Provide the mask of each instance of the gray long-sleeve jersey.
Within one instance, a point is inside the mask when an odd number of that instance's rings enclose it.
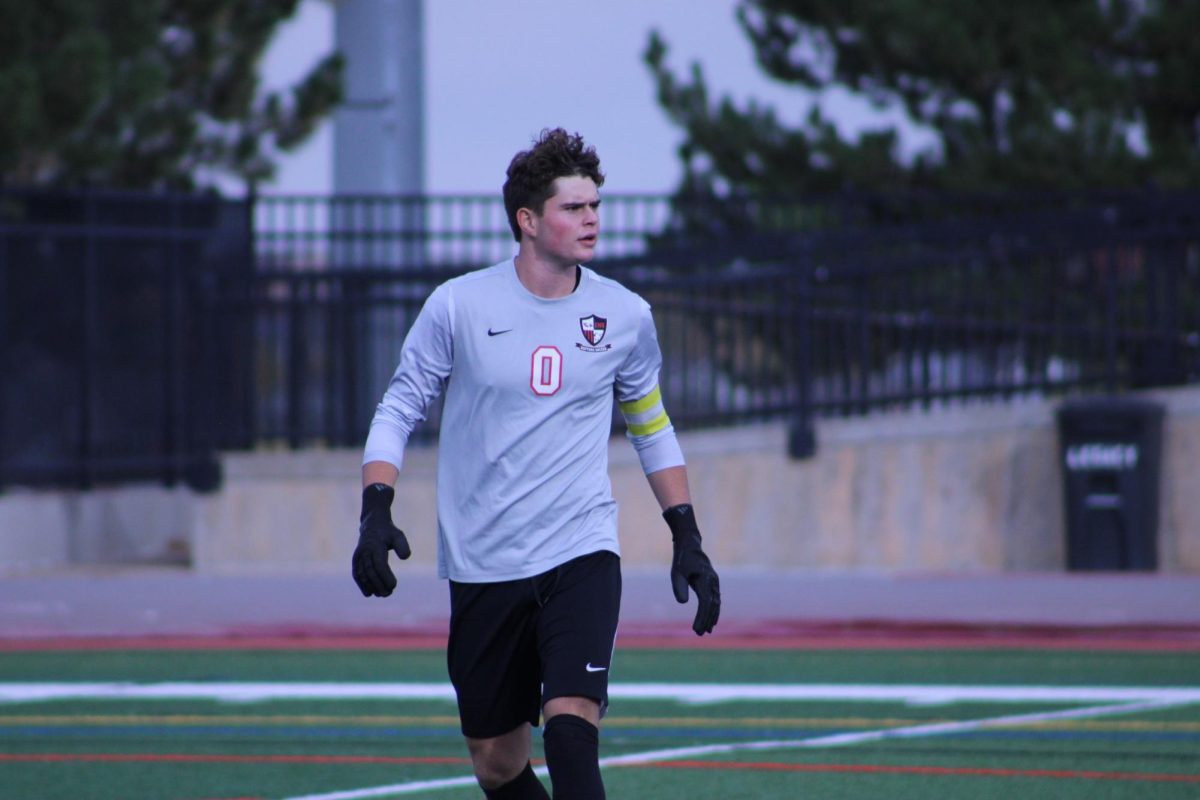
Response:
[[[533,295],[519,282],[513,261],[508,260],[445,282],[430,295],[403,344],[399,365],[371,424],[363,462],[386,461],[401,469],[408,436],[443,389],[446,395],[439,439],[437,506],[439,574],[461,582],[494,582],[533,576],[580,555],[605,549],[619,554],[616,507],[606,469],[614,390],[646,473],[684,463],[657,388],[661,357],[649,304],[618,283],[581,266],[580,284],[571,295],[550,300]]]

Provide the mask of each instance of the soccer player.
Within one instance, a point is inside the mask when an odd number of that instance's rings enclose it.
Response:
[[[391,506],[408,436],[439,394],[446,391],[439,441],[437,488],[439,574],[450,581],[451,615],[447,662],[475,775],[487,798],[548,798],[530,765],[531,729],[544,716],[543,747],[555,798],[604,798],[598,760],[598,725],[605,711],[621,593],[616,507],[606,470],[614,390],[633,445],[673,537],[672,588],[679,603],[687,603],[689,586],[698,599],[693,628],[698,636],[712,631],[720,612],[719,579],[703,550],[690,498],[685,462],[657,386],[662,358],[649,305],[635,293],[581,265],[593,259],[599,231],[599,187],[605,182],[596,152],[578,135],[554,128],[512,159],[503,189],[506,212],[518,249],[516,257],[448,281],[433,290],[403,343],[398,367],[374,416],[365,446],[359,541],[352,558],[353,576],[364,596],[389,596],[396,586],[387,551],[406,559],[411,552],[404,534],[393,524]]]

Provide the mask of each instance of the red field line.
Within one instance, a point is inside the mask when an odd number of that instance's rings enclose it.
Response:
[[[817,773],[921,775],[926,776],[1028,778],[1175,783],[1200,783],[1200,775],[1194,774],[1111,771],[885,765],[861,764],[804,764],[777,762],[680,760],[627,764],[622,766],[639,768]],[[333,755],[268,755],[172,754],[140,753],[119,754],[103,753],[31,753],[27,754],[0,754],[0,763],[26,762],[177,763],[319,764],[470,765],[470,759],[454,757],[400,757]]]
[[[679,769],[704,769],[819,773],[846,773],[905,774],[943,776],[1052,778],[1057,779],[1160,782],[1179,783],[1200,783],[1200,775],[1190,774],[1033,769],[951,767],[890,765],[804,764],[769,762],[747,762],[680,760],[631,764],[626,766]]]
[[[909,649],[946,650],[950,649],[969,650],[1002,649],[1099,651],[1104,652],[1200,652],[1200,639],[1105,638],[1058,636],[906,636],[901,634],[888,636],[866,635],[812,636],[717,636],[701,640],[689,639],[682,635],[656,636],[619,636],[617,647],[627,649],[796,650],[902,650]]]
[[[854,622],[778,619],[739,622],[726,626],[715,635],[698,641],[685,627],[657,625],[626,625],[619,629],[619,645],[626,647],[698,647],[750,649],[979,649],[1012,648],[1016,649],[1095,650],[1200,651],[1200,625],[1067,625],[1004,623],[971,623],[922,621],[859,620]]]
[[[764,620],[756,622],[723,623],[715,635],[697,639],[685,625],[647,624],[621,626],[617,646],[629,649],[846,649],[1012,649],[1173,652],[1200,652],[1200,626],[1104,626],[980,625],[928,622],[868,622],[845,623],[802,620]],[[0,652],[131,650],[387,650],[444,649],[447,639],[443,626],[386,630],[330,630],[322,628],[294,627],[237,630],[218,635],[164,635],[84,637],[41,635],[0,638]]]
[[[407,757],[328,755],[240,755],[204,754],[116,753],[0,753],[0,763],[53,763],[76,762],[125,763],[195,763],[308,764],[355,764],[422,765],[471,765],[470,759],[459,757]]]
[[[393,635],[381,634],[359,635],[250,634],[157,636],[41,637],[0,639],[0,652],[106,651],[111,650],[290,650],[302,651],[315,650],[400,650],[445,649],[446,635],[435,637],[399,632]]]

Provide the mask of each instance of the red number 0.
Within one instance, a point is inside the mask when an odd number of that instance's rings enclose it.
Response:
[[[540,396],[549,396],[554,394],[561,388],[562,378],[563,357],[560,351],[554,346],[540,346],[533,351],[531,362],[531,387],[534,393]]]

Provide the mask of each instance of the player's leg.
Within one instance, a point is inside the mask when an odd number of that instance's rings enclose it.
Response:
[[[537,608],[527,586],[515,581],[493,584],[473,584],[451,583],[451,622],[447,658],[450,677],[456,691],[462,729],[471,756],[475,776],[486,796],[495,800],[548,800],[548,795],[530,767],[530,726],[538,724],[540,699],[539,668],[535,637],[535,615]]]
[[[556,715],[567,714],[580,717],[594,726],[598,726],[600,719],[600,704],[595,700],[589,697],[571,696],[557,697],[547,700],[543,708],[544,718],[548,721]]]
[[[531,725],[525,721],[512,731],[497,737],[483,738],[466,737],[475,777],[489,800],[539,800],[548,796],[543,786],[534,774],[530,763],[531,747]]]
[[[544,749],[556,800],[597,800],[606,797],[599,767],[599,722],[607,707],[607,688],[620,605],[621,582],[618,556],[605,550],[571,561],[559,568],[555,584],[540,598],[544,605],[539,622],[538,646],[543,666],[543,712],[546,720],[543,732]]]
[[[543,730],[543,741],[545,756],[554,789],[553,800],[604,800],[605,792],[599,766],[599,703],[588,697],[559,697],[547,701],[544,712],[546,719]]]

